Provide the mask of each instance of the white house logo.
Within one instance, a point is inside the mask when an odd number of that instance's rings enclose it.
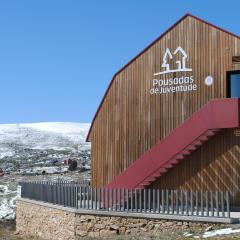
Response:
[[[190,68],[186,68],[186,61],[188,57],[186,52],[180,47],[180,46],[176,48],[173,54],[170,52],[169,48],[167,48],[165,53],[163,57],[163,62],[162,67],[166,69],[165,70],[161,72],[155,73],[154,76],[160,75],[163,74],[171,73],[176,72],[190,72],[193,70]],[[178,55],[176,54],[181,53],[182,58],[180,61],[176,61],[177,68],[175,69],[170,69],[170,64],[169,66],[168,60],[173,59],[173,56]]]
[[[194,81],[194,76],[190,74],[187,77],[185,73],[185,76],[175,77],[169,77],[166,75],[170,73],[183,72],[192,72],[192,68],[186,67],[187,63],[188,56],[186,52],[184,51],[182,47],[179,46],[174,50],[172,54],[168,47],[163,56],[163,61],[161,66],[164,70],[153,74],[155,75],[153,76],[161,76],[161,79],[154,78],[152,81],[152,86],[150,90],[151,95],[152,94],[157,94],[170,93],[181,92],[196,91],[197,89],[197,85]],[[175,58],[178,59],[180,55],[180,60],[176,60],[173,69],[170,68],[170,61]]]

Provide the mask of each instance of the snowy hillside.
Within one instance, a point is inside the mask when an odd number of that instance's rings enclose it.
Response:
[[[44,123],[20,124],[0,124],[0,159],[8,156],[10,157],[14,156],[19,148],[38,149],[40,150],[49,149],[59,150],[70,149],[74,150],[78,148],[84,148],[89,149],[90,145],[85,140],[90,124],[74,123],[52,122],[48,123],[46,122]]]
[[[45,122],[43,123],[21,124],[0,124],[0,168],[9,173],[18,172],[35,171],[38,167],[38,171],[42,172],[44,167],[54,167],[53,170],[48,168],[47,172],[57,172],[54,166],[58,166],[57,162],[60,163],[67,159],[76,160],[80,166],[86,166],[90,167],[90,143],[85,142],[86,136],[91,124],[54,122],[49,123]]]
[[[42,180],[43,178],[51,179],[60,178],[64,180],[68,179],[72,180],[74,176],[78,179],[83,178],[89,178],[90,162],[90,143],[85,142],[86,136],[91,124],[55,122],[45,122],[43,123],[19,124],[0,124],[0,168],[2,168],[5,174],[4,176],[0,177],[0,220],[13,219],[15,216],[15,207],[18,181],[25,179],[34,179],[38,178]],[[78,164],[78,169],[73,173],[68,173],[68,166],[63,165],[64,159],[69,159],[76,160]],[[48,175],[42,175],[43,170]]]

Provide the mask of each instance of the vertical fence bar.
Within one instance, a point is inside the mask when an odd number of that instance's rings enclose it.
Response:
[[[71,200],[71,207],[75,206],[74,205],[74,196],[73,185],[70,185],[70,192],[71,198],[70,196]]]
[[[77,187],[78,186],[74,185],[74,202],[75,200],[74,205],[76,209],[77,207]],[[57,187],[57,186],[56,185],[56,187]]]
[[[179,201],[178,190],[176,190],[175,194],[176,192],[176,213],[179,214]]]
[[[144,189],[144,212],[146,212],[146,189]]]
[[[74,205],[73,200],[73,185],[69,185],[69,191],[70,201],[70,205],[68,206],[73,207],[73,203]],[[52,184],[53,184],[53,183],[52,182]]]
[[[139,189],[139,200],[140,198],[139,207],[140,212],[142,212],[142,189]]]
[[[138,199],[139,201],[138,197],[138,193],[136,188],[134,193],[135,201],[135,211],[138,212]]]
[[[204,216],[204,202],[203,204],[204,198],[204,194],[202,190],[201,192],[201,216]]]
[[[65,186],[62,187],[63,201],[63,206],[65,206],[66,202],[66,197]],[[42,192],[41,190],[42,194],[41,192],[42,196],[42,199],[45,200],[44,197],[45,193],[44,195],[44,186],[42,183],[41,186]]]
[[[87,201],[87,209],[89,209],[89,187],[86,187]]]
[[[110,188],[109,191],[109,210],[112,210],[113,201],[112,200],[112,188]]]
[[[213,193],[211,190],[210,194],[211,208],[211,216],[214,216],[214,211],[213,198]]]
[[[156,198],[155,189],[153,189],[153,213],[156,213]]]
[[[120,211],[124,211],[124,193],[122,188],[120,188]]]
[[[225,193],[221,192],[221,205],[222,213],[222,217],[225,217],[225,213],[224,204],[224,194]]]
[[[114,187],[113,192],[113,210],[116,211],[117,210],[116,201],[117,201],[116,194],[116,190]]]
[[[122,207],[123,209],[121,210],[125,211],[125,189],[124,188],[121,190],[122,194],[121,193],[122,201]]]
[[[105,205],[104,203],[105,207],[105,210],[109,211],[109,200],[108,191],[109,193],[108,188],[106,188],[105,191]]]
[[[64,205],[63,192],[63,187],[61,186],[59,186],[60,201],[59,203],[62,205]],[[42,195],[41,186],[40,183],[38,186],[40,187],[39,191],[40,189],[39,194],[41,200],[41,193]]]
[[[120,190],[122,189],[118,188],[117,191],[117,200],[118,198],[117,203],[118,207],[118,211],[121,211],[121,205],[120,194]]]
[[[95,210],[97,210],[97,190],[98,189],[94,188],[94,200]]]
[[[96,187],[95,190],[95,206],[96,208],[94,209],[98,210],[99,208],[99,187]]]
[[[69,185],[67,186],[68,192],[68,202],[67,206],[70,207],[71,207],[71,186]]]
[[[161,200],[162,206],[162,212],[164,215],[165,211],[165,201],[164,203],[165,197],[165,192],[166,191],[162,190],[162,202]]]
[[[169,192],[170,191],[166,190],[166,204],[167,210],[167,214],[169,214]]]
[[[101,196],[102,204],[102,209],[105,210],[105,188],[102,188],[101,192],[102,191],[101,195],[102,197]]]
[[[190,196],[190,200],[191,204],[190,202],[191,206],[191,216],[195,215],[194,214],[193,200],[193,192],[191,189]]]
[[[219,217],[219,195],[217,191],[216,193],[216,207],[217,217]]]
[[[63,203],[62,191],[62,187],[60,185],[59,188],[59,194],[60,198],[58,199],[60,199],[59,204],[62,205]],[[39,186],[39,198],[41,198],[40,195],[41,195],[40,184]]]
[[[126,196],[127,200],[126,198],[127,204],[127,212],[129,212],[129,189],[126,189]]]
[[[151,200],[150,193],[150,189],[147,189],[146,192],[147,200],[147,204],[146,202],[147,206],[147,212],[150,212],[151,206]]]
[[[158,188],[157,191],[157,213],[160,213],[160,192]]]
[[[54,187],[53,183],[51,183],[51,188],[52,192],[51,199],[52,197],[51,201],[52,199],[51,203],[55,204],[55,185]],[[72,207],[72,206],[71,205],[71,207]]]
[[[206,215],[209,216],[209,204],[208,199],[209,201],[208,191],[206,191],[206,197],[205,195],[206,201]]]
[[[199,213],[199,201],[198,197],[199,197],[197,189],[195,194],[196,208],[196,214],[198,217]]]
[[[97,195],[97,191],[96,188],[92,188],[93,194],[93,203],[92,204],[93,208],[91,208],[96,210],[96,204],[97,200],[96,202]]]
[[[65,188],[63,185],[61,190],[62,198],[62,204],[64,207],[65,203],[65,190],[64,192]],[[41,198],[43,201],[43,184],[42,183],[40,184],[41,188]]]
[[[98,188],[98,208],[100,211],[101,207],[101,188]]]
[[[149,189],[148,190],[148,208],[150,214],[151,212],[151,191],[153,190]]]
[[[119,203],[120,205],[119,200],[120,202],[119,193],[119,188],[116,188],[116,211],[119,211]]]
[[[171,213],[174,214],[174,192],[175,191],[171,190]]]
[[[64,185],[62,190],[63,194],[63,206],[66,206],[67,199],[66,192],[66,188]],[[41,184],[42,188],[42,197],[44,200],[44,187],[43,183]]]
[[[229,193],[227,190],[226,195],[226,203],[227,213],[227,217],[230,218],[230,213],[229,200]]]
[[[131,205],[131,212],[133,212],[133,189],[130,189],[130,193]]]
[[[93,209],[93,204],[94,200],[93,195],[93,188],[91,188],[91,209]]]
[[[181,213],[183,216],[184,212],[183,201],[183,192],[181,189],[180,194],[181,208]]]
[[[74,199],[75,201],[74,194],[74,187],[72,184],[71,189],[71,196],[72,202],[71,200],[72,204],[72,206],[73,208],[75,204]]]
[[[85,210],[86,206],[86,186],[84,186],[83,189],[83,207]]]
[[[74,208],[77,208],[77,203],[76,199],[77,191],[75,184],[73,187],[73,192],[74,192],[73,196]],[[57,190],[57,184],[56,186],[56,192]]]
[[[56,204],[59,204],[60,202],[60,193],[59,188],[60,188],[57,184],[55,185],[56,189]],[[75,196],[75,201],[77,202],[77,196]],[[77,205],[77,203],[75,204]],[[77,189],[76,190],[77,192]]]
[[[186,215],[189,215],[189,206],[188,195],[188,191],[185,191],[185,195],[186,209]]]
[[[81,185],[79,191],[80,189],[80,194],[79,192],[80,196],[80,208],[82,208],[82,187]]]
[[[67,194],[67,206],[69,207],[71,204],[71,200],[70,196],[71,196],[70,190],[70,186],[68,185],[66,186]]]

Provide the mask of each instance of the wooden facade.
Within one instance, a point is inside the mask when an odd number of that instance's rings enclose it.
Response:
[[[92,123],[88,138],[92,145],[92,186],[97,187],[104,186],[148,150],[182,123],[211,99],[227,97],[226,71],[240,70],[240,62],[233,62],[233,56],[240,56],[240,38],[237,36],[190,15],[186,15],[123,68],[115,74]],[[240,188],[240,137],[236,129],[225,130],[218,134],[194,153],[155,182],[151,187],[174,189],[181,188],[185,189],[228,190],[234,194]],[[196,90],[189,91],[150,94],[154,79],[164,80],[182,77],[192,78],[197,86]],[[162,70],[163,59],[167,49],[173,52],[180,46],[187,54],[186,67],[193,71],[167,73],[160,76],[153,76]],[[180,54],[176,54],[173,59],[169,59],[170,69],[176,69],[177,61],[181,60]],[[214,83],[208,86],[204,83],[207,76],[212,76]]]

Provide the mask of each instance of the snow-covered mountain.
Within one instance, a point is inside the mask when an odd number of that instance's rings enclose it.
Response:
[[[61,122],[44,122],[42,123],[18,124],[0,124],[0,167],[6,168],[16,163],[21,164],[21,165],[27,162],[34,164],[38,162],[56,159],[69,158],[76,158],[78,161],[86,152],[90,153],[90,143],[85,142],[86,137],[90,124]]]
[[[0,124],[0,159],[6,156],[12,157],[15,153],[15,146],[26,148],[37,149],[42,150],[47,149],[62,150],[71,148],[76,150],[76,147],[81,148],[89,148],[89,143],[86,143],[85,140],[90,124],[75,123],[55,122],[45,122],[41,123],[21,124]]]

